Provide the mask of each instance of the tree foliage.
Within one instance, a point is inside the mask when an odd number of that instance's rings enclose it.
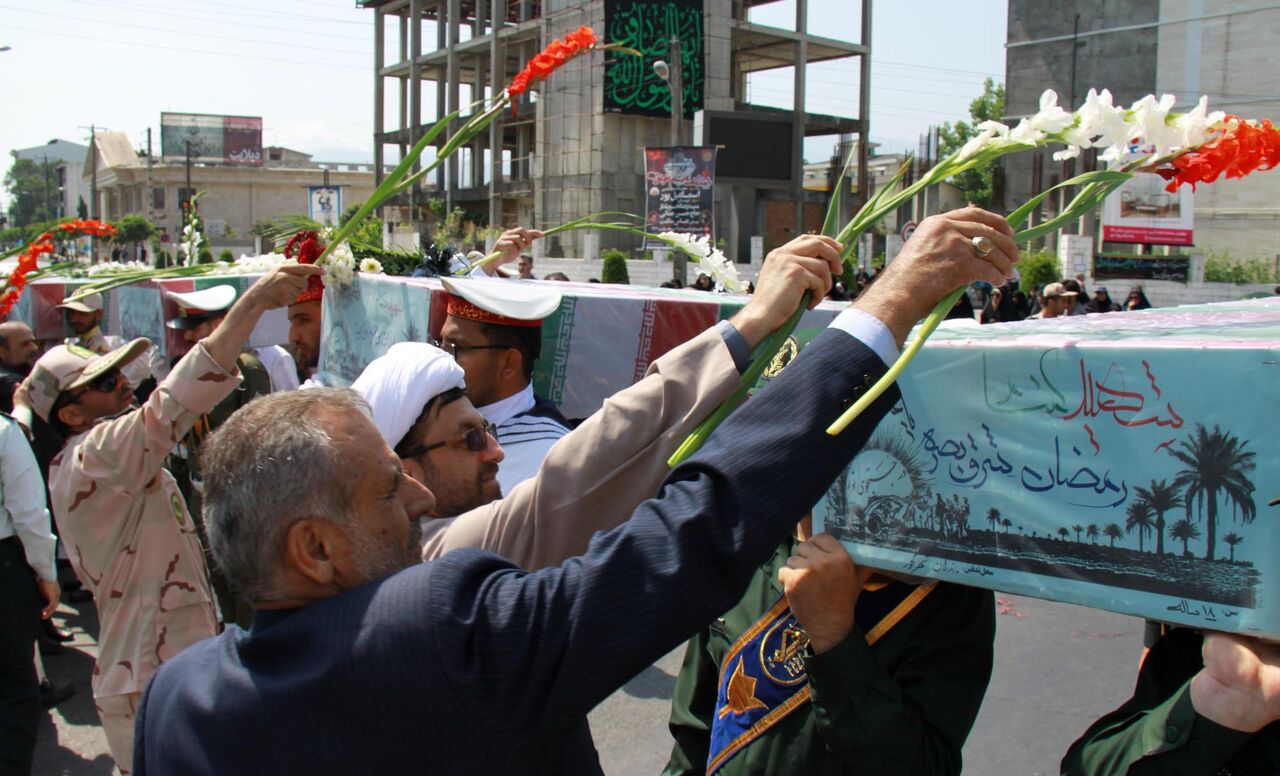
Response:
[[[1018,266],[1020,281],[1020,288],[1029,295],[1033,289],[1059,280],[1062,276],[1062,269],[1056,254],[1047,250],[1024,252]]]
[[[359,225],[352,234],[349,241],[353,247],[357,245],[368,249],[381,249],[383,245],[383,219],[370,213]],[[355,203],[344,211],[338,227],[345,225],[348,220],[353,217],[363,203]]]
[[[1229,251],[1219,252],[1209,250],[1205,259],[1204,278],[1206,282],[1220,282],[1240,284],[1271,284],[1277,282],[1276,262],[1269,257],[1235,257]]]
[[[144,216],[139,214],[131,214],[123,217],[112,225],[116,226],[117,232],[114,238],[115,242],[125,244],[130,243],[135,244],[147,241],[158,235],[159,228]]]
[[[970,103],[970,120],[943,124],[939,129],[939,156],[945,157],[959,149],[978,133],[977,125],[984,121],[991,120],[1000,121],[1003,115],[1005,104],[1005,89],[1003,84],[996,84],[990,77],[984,81],[983,94]],[[994,203],[996,161],[966,171],[954,177],[951,181],[961,192],[967,201],[988,208]]]
[[[16,159],[4,177],[4,185],[10,196],[10,227],[22,227],[40,221],[48,221],[57,218],[59,198],[57,179],[57,162]]]

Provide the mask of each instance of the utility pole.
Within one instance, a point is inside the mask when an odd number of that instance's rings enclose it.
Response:
[[[189,203],[193,195],[191,178],[192,158],[192,144],[189,138],[185,142],[185,173],[186,201]]]
[[[155,224],[154,204],[155,202],[153,180],[152,139],[152,129],[148,126],[146,135],[147,173],[144,211],[147,215],[148,222]]]
[[[684,108],[682,70],[682,41],[677,37],[672,37],[668,43],[671,72],[670,78],[671,100],[671,133],[670,146],[680,146],[681,124],[683,120]]]
[[[148,220],[154,222],[155,218],[154,211],[154,200],[152,146],[152,130],[148,126],[146,135],[147,167],[147,186],[145,211],[147,214]]]
[[[44,177],[44,198],[45,220],[49,220],[57,217],[56,209],[51,207],[52,199],[50,192],[50,188],[49,171],[47,155],[42,157],[42,169]]]
[[[98,180],[97,169],[96,125],[90,125],[91,191],[91,197],[89,213],[91,219],[99,219],[99,208],[97,184]],[[90,236],[90,263],[96,262],[97,256],[97,236]]]
[[[654,73],[661,79],[668,83],[670,90],[670,134],[669,145],[673,147],[680,145],[681,126],[684,110],[681,49],[682,45],[680,38],[673,36],[668,42],[668,50],[669,62],[658,61],[653,64]],[[673,258],[673,278],[684,284],[687,279],[687,258],[682,251],[675,251]]]

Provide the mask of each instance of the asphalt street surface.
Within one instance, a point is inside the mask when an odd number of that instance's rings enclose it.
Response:
[[[994,673],[981,713],[964,749],[965,773],[980,776],[1033,776],[1057,774],[1059,761],[1068,746],[1092,720],[1119,705],[1131,692],[1141,652],[1142,620],[1094,610],[1018,597],[999,595]],[[114,770],[87,686],[96,648],[97,621],[92,604],[63,604],[54,619],[77,634],[64,654],[45,658],[46,669],[54,682],[73,682],[78,693],[44,715],[39,730],[34,772],[38,776],[106,776]],[[683,655],[683,647],[655,662],[590,714],[590,723],[606,774],[658,774],[671,750],[666,725],[670,697]]]

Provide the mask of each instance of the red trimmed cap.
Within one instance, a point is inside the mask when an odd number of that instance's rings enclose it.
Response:
[[[540,327],[541,319],[528,320],[509,317],[497,314],[481,308],[460,296],[449,294],[447,307],[448,315],[460,318],[498,325],[525,327]]]
[[[321,300],[323,296],[324,290],[323,282],[319,276],[311,276],[308,280],[308,285],[305,291],[296,298],[291,304],[292,305]]]

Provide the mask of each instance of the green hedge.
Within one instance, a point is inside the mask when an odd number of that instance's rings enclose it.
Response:
[[[602,252],[603,265],[601,279],[603,283],[622,284],[630,284],[625,254],[621,250],[615,249],[609,249]]]

